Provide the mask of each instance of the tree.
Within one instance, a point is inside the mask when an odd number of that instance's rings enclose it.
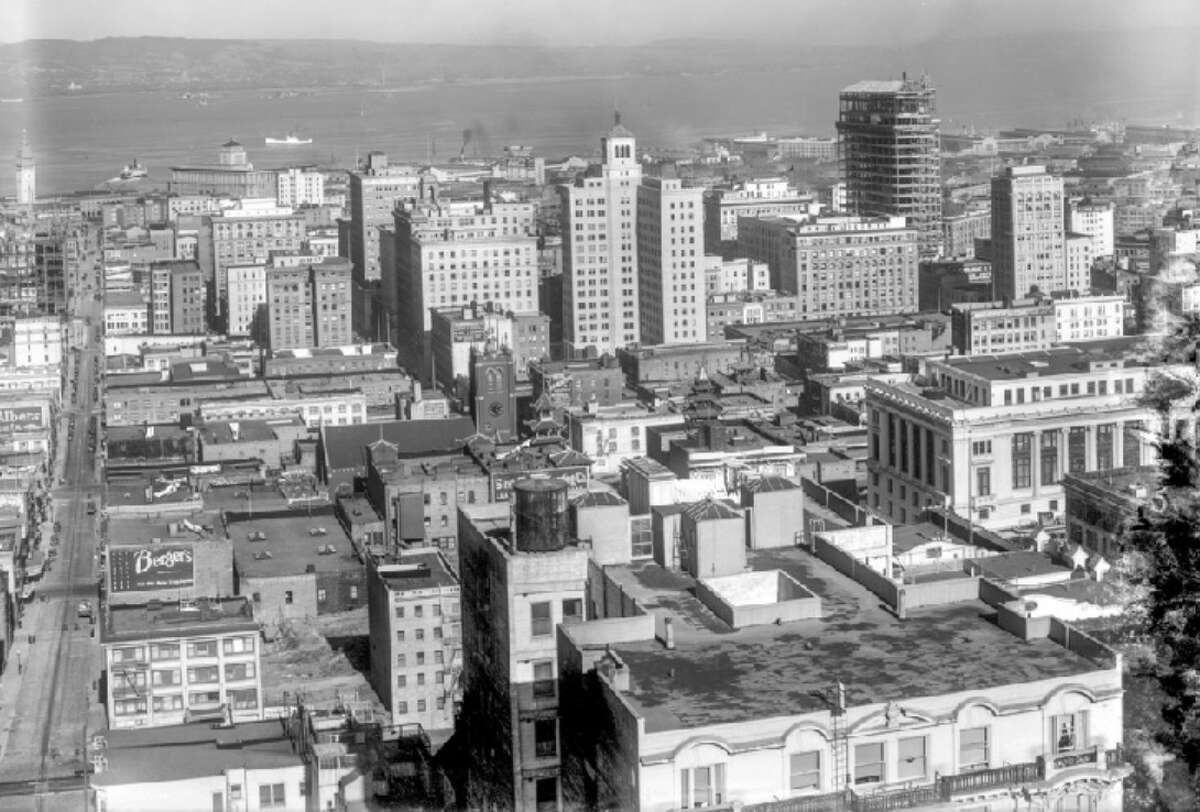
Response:
[[[1161,711],[1164,727],[1157,737],[1188,769],[1194,790],[1200,790],[1200,461],[1195,444],[1185,436],[1175,436],[1173,420],[1181,404],[1197,413],[1197,386],[1181,366],[1196,371],[1200,348],[1200,319],[1191,316],[1180,323],[1173,335],[1163,340],[1156,350],[1158,363],[1176,366],[1162,370],[1147,386],[1143,402],[1156,408],[1167,431],[1159,445],[1161,470],[1157,498],[1147,506],[1126,541],[1142,561],[1136,575],[1144,589],[1140,614],[1142,629],[1155,655],[1151,673],[1163,696]]]

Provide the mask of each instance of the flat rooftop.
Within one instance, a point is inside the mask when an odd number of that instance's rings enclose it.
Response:
[[[1002,581],[1059,574],[1070,574],[1070,568],[1055,563],[1050,557],[1042,553],[1030,550],[1030,551],[1011,552],[989,557],[972,560],[984,577]]]
[[[197,432],[203,443],[214,445],[241,442],[251,442],[274,441],[277,437],[272,424],[264,420],[241,420],[237,421],[209,421],[197,426]],[[298,416],[292,419],[281,421],[280,425],[303,424]]]
[[[105,732],[108,764],[104,771],[92,776],[91,783],[97,786],[176,781],[184,779],[220,775],[229,770],[297,767],[303,764],[301,756],[295,752],[281,720],[242,723],[227,729],[214,729],[210,723],[202,723],[143,729],[113,729]]]
[[[445,559],[437,553],[417,553],[409,554],[380,563],[378,571],[384,584],[390,591],[399,592],[458,586],[458,580],[448,568]]]
[[[949,359],[942,363],[951,368],[984,378],[990,381],[1000,381],[1022,379],[1031,374],[1041,377],[1076,374],[1088,371],[1090,364],[1098,362],[1118,362],[1119,367],[1140,365],[1128,357],[1129,342],[1123,340],[1117,345],[1075,344],[1043,350],[1008,354],[959,357]]]
[[[233,543],[235,564],[240,577],[273,577],[302,574],[311,566],[318,572],[335,572],[351,566],[362,567],[342,526],[331,507],[323,506],[319,509],[247,514],[226,514],[226,529]],[[265,540],[251,541],[249,536],[256,533],[266,534]],[[321,548],[334,547],[333,553],[321,553]],[[255,557],[268,552],[270,557]]]
[[[646,721],[647,732],[723,723],[790,713],[824,710],[830,707],[821,695],[839,680],[846,685],[848,703],[855,705],[901,700],[1079,674],[1109,666],[1069,651],[1048,639],[1021,640],[992,623],[993,608],[977,600],[912,611],[904,621],[882,608],[876,596],[801,549],[789,548],[748,553],[748,563],[753,570],[781,569],[822,599],[823,618],[733,630],[693,596],[694,578],[650,564],[610,567],[605,570],[647,609],[674,618],[676,649],[667,651],[657,640],[611,646],[630,668],[630,690],[622,693]]]
[[[181,609],[179,604],[168,603],[106,607],[100,633],[101,644],[116,643],[176,637],[195,637],[240,630],[257,631],[259,626],[254,619],[251,605],[244,597],[196,601],[196,608],[189,610]]]

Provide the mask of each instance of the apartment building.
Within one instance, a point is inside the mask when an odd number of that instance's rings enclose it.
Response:
[[[501,312],[536,312],[538,269],[535,214],[533,204],[492,201],[489,188],[481,199],[451,201],[439,200],[436,195],[395,211],[394,235],[394,276],[384,275],[384,295],[392,316],[392,330],[403,362],[412,369],[429,370],[432,309],[457,306],[488,305]]]
[[[819,211],[819,204],[810,196],[802,195],[785,177],[753,178],[732,184],[726,188],[716,187],[704,193],[704,246],[706,251],[718,253],[737,244],[739,219],[744,217],[793,216],[816,215]]]
[[[426,731],[447,731],[453,729],[457,702],[461,701],[462,639],[458,580],[440,552],[410,553],[400,558],[372,561],[368,566],[368,592],[372,685],[381,701],[390,711],[393,724],[420,724]]]
[[[1092,253],[1094,257],[1112,257],[1114,250],[1114,241],[1115,237],[1113,204],[1109,201],[1095,201],[1084,199],[1072,198],[1066,202],[1066,231],[1090,236],[1093,242]]]
[[[271,267],[266,273],[269,344],[272,350],[315,347],[337,347],[352,343],[351,318],[351,267],[348,260],[333,257],[312,265],[292,267]]]

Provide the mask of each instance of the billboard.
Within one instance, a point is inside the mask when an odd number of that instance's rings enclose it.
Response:
[[[569,488],[573,490],[587,489],[590,476],[590,466],[565,466],[561,467],[541,469],[534,471],[517,471],[492,473],[491,480],[493,493],[492,502],[503,502],[510,501],[514,483],[523,479],[547,477],[561,479],[567,482]]]
[[[38,406],[14,406],[10,407],[0,407],[0,430],[15,432],[41,429],[45,427],[43,407]]]
[[[112,592],[147,591],[165,588],[188,587],[194,585],[194,552],[192,546],[175,544],[157,544],[150,546],[115,547],[109,550],[110,588]]]

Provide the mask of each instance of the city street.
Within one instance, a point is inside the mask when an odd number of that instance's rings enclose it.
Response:
[[[0,683],[0,796],[21,793],[39,809],[55,808],[66,799],[62,796],[30,798],[25,782],[50,782],[44,788],[54,793],[71,785],[66,779],[82,775],[86,765],[85,737],[88,720],[96,717],[97,699],[93,684],[99,680],[101,661],[98,639],[92,638],[90,621],[76,616],[79,602],[86,599],[96,606],[96,517],[88,514],[88,501],[101,499],[96,485],[96,461],[100,438],[89,439],[91,418],[97,404],[93,399],[102,351],[90,324],[69,366],[77,385],[72,396],[71,377],[65,381],[57,460],[50,473],[53,484],[53,520],[59,524],[57,554],[37,583],[34,600],[25,607],[7,668]],[[79,315],[99,324],[100,306],[72,280]],[[6,797],[0,805],[9,809],[18,799]]]

